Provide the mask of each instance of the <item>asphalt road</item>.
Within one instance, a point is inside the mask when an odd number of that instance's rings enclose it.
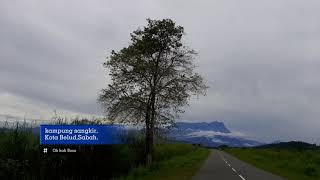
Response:
[[[238,159],[224,152],[216,150],[212,150],[209,156],[203,165],[197,173],[193,178],[193,180],[282,180],[283,178],[257,168]]]

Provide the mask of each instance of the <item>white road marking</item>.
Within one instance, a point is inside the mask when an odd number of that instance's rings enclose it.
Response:
[[[239,174],[239,176],[242,180],[246,180],[243,176]]]
[[[222,159],[228,166],[232,168],[233,171],[237,173],[237,171],[232,167],[231,166],[221,154],[219,152],[219,154]],[[237,174],[242,180],[246,180],[241,174]]]

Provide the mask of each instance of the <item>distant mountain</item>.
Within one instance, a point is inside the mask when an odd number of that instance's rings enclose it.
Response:
[[[292,141],[288,142],[283,142],[268,144],[262,145],[255,148],[264,149],[268,148],[281,149],[290,149],[301,150],[316,149],[320,149],[320,146],[315,145],[317,144],[312,144],[304,142],[298,141]]]
[[[182,130],[182,129],[185,130],[191,129],[189,130],[207,131],[212,131],[224,133],[230,133],[230,130],[225,127],[224,123],[215,121],[216,122],[208,122],[210,123],[204,122],[195,123],[185,122],[177,122],[175,126]]]
[[[277,141],[273,141],[272,143],[269,144],[277,144],[283,142],[279,140],[275,140]]]
[[[207,147],[217,147],[221,145],[225,145],[235,147],[247,147],[258,146],[264,144],[257,141],[251,140],[244,138],[242,134],[232,132],[225,126],[223,122],[214,121],[214,122],[185,122],[177,122],[174,128],[170,131],[169,135],[173,140],[188,143],[196,144],[200,144]]]

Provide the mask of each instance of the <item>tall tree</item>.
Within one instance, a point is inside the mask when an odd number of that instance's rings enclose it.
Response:
[[[145,152],[146,164],[152,163],[154,133],[155,127],[161,127],[173,124],[175,119],[179,114],[184,112],[183,107],[188,104],[188,101],[191,95],[205,94],[207,87],[202,77],[194,71],[195,66],[193,62],[196,52],[183,45],[181,37],[184,35],[184,28],[175,24],[171,19],[155,20],[147,19],[148,24],[143,29],[139,29],[131,33],[131,41],[128,47],[126,47],[117,52],[113,50],[104,65],[105,68],[109,69],[109,73],[112,82],[106,89],[102,89],[99,100],[108,115],[109,120],[122,123],[141,124],[145,125],[145,133],[146,143]]]

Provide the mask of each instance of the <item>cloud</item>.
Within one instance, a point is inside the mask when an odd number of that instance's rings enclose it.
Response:
[[[96,102],[97,94],[110,80],[101,64],[112,49],[117,50],[129,44],[129,33],[146,23],[145,18],[171,18],[186,29],[185,43],[199,52],[197,60],[198,70],[206,79],[210,87],[207,97],[193,98],[182,119],[194,121],[208,121],[217,120],[225,122],[229,128],[239,131],[261,140],[302,140],[320,143],[320,125],[318,108],[320,104],[320,31],[319,12],[320,2],[316,0],[304,1],[297,0],[263,1],[248,0],[242,1],[231,0],[221,1],[121,1],[34,1],[24,2],[0,1],[0,10],[0,114],[15,114],[22,115],[26,113],[35,118],[48,118],[54,109],[67,114],[78,114],[101,115],[102,111]]]
[[[222,132],[210,131],[193,131],[195,132],[191,132],[187,135],[189,136],[196,137],[205,137],[214,138],[216,136],[222,136],[231,137],[235,137],[239,138],[239,137],[243,138],[247,137],[246,135],[240,132],[223,133]]]

